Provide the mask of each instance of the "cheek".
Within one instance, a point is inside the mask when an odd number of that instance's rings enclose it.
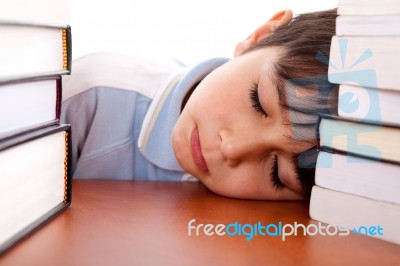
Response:
[[[210,190],[217,194],[224,196],[236,198],[249,199],[262,199],[268,189],[265,183],[260,182],[257,178],[251,178],[252,174],[248,171],[241,171],[241,169],[236,168],[231,170],[223,171],[202,181]]]
[[[221,107],[229,105],[229,103],[225,102],[226,96],[222,88],[202,86],[202,87],[196,89],[192,95],[188,103],[189,107],[191,111],[199,112],[201,114],[210,115],[214,116],[218,114],[222,111]]]
[[[232,73],[223,69],[219,69],[211,73],[202,81],[194,91],[188,102],[192,109],[199,111],[208,115],[217,116],[221,113],[222,114],[228,110],[232,110],[236,106],[237,108],[237,103],[243,96],[239,89],[243,87],[240,83],[243,80],[237,81]]]

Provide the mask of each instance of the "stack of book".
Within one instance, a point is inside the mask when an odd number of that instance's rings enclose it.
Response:
[[[329,78],[330,82],[339,84],[338,116],[321,115],[318,130],[320,142],[315,181],[310,202],[310,217],[316,220],[348,228],[354,233],[371,236],[395,243],[400,244],[400,115],[399,109],[400,104],[400,81],[398,72],[400,59],[400,0],[339,0],[338,15],[336,22],[336,35],[332,39],[329,68]],[[381,232],[370,229],[380,225]]]
[[[59,125],[61,104],[62,75],[71,73],[71,31],[68,25],[69,11],[69,1],[41,0],[14,0],[2,2],[0,10],[0,178],[0,254],[31,233],[40,226],[68,207],[71,201],[70,148],[70,125]]]

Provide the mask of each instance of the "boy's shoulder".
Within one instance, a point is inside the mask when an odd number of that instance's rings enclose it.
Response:
[[[156,59],[148,57],[130,56],[113,53],[100,53],[90,54],[73,61],[71,75],[63,77],[63,101],[89,89],[96,87],[108,87],[126,90],[135,91],[142,94],[147,97],[153,98],[157,91],[166,83],[184,69],[184,65],[178,61],[170,59]]]

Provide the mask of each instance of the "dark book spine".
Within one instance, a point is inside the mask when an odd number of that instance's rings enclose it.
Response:
[[[59,120],[60,118],[61,109],[62,93],[62,82],[61,78],[58,78],[56,81],[56,98],[55,115],[56,119]]]
[[[72,60],[72,38],[71,27],[68,25],[63,31],[63,46],[65,40],[64,52],[64,56],[63,54],[64,60],[64,69],[70,72],[71,72]]]
[[[68,205],[71,203],[72,199],[72,172],[71,168],[72,158],[72,144],[71,146],[72,140],[72,133],[71,126],[69,125],[65,125],[66,137],[66,157],[64,163],[65,175],[64,177],[65,187],[64,202],[68,204]]]

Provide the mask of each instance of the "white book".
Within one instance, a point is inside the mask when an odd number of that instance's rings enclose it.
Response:
[[[320,147],[328,151],[337,151],[340,153],[344,153],[367,158],[394,163],[400,163],[400,127],[392,125],[384,125],[370,121],[360,120],[354,120],[342,117],[324,114],[320,117],[318,128],[317,126]]]
[[[41,226],[70,205],[71,199],[70,150],[70,125],[58,125],[36,130],[4,140],[0,140],[0,253],[9,248]]]
[[[400,1],[396,0],[378,0],[380,1],[374,0],[340,0],[338,6],[338,15],[373,15],[382,14],[386,15],[393,14],[400,14]]]
[[[70,0],[0,0],[0,21],[19,22],[19,23],[30,24],[48,25],[57,26],[67,26],[70,22]]]
[[[70,71],[71,49],[70,28],[31,26],[15,24],[0,24],[0,34],[1,38],[0,45],[0,81],[36,76],[40,76],[58,74],[68,74]]]
[[[400,92],[395,90],[378,89],[354,85],[342,84],[339,86],[338,115],[342,117],[357,119],[365,119],[372,120],[386,124],[395,124],[400,125],[400,114],[398,110],[400,103]]]
[[[330,55],[330,63],[328,69],[328,77],[330,82],[341,84],[355,84],[368,87],[381,88],[387,89],[400,90],[400,83],[398,67],[400,56],[400,36],[347,36],[345,37],[333,36],[331,44]]]
[[[30,130],[34,128],[38,128],[59,122],[61,99],[61,76],[55,76],[53,77],[39,78],[15,81],[8,83],[0,84],[0,140],[4,138]]]
[[[336,18],[336,35],[341,36],[377,36],[400,35],[400,15],[373,15],[369,16],[351,15],[343,15]]]
[[[400,232],[399,228],[400,220],[400,205],[374,200],[362,197],[314,186],[311,194],[309,212],[311,219],[346,228],[350,230],[355,230],[356,234],[360,233],[383,240],[395,243],[400,244]],[[383,229],[379,230],[378,226]],[[372,230],[369,228],[375,228]]]
[[[356,195],[376,200],[384,201],[392,203],[400,204],[400,165],[393,164],[366,159],[343,154],[321,151],[318,155],[315,177],[315,184],[320,187]]]

